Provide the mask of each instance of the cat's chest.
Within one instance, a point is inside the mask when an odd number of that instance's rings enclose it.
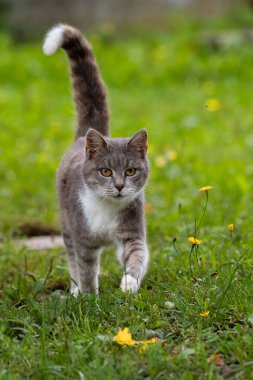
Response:
[[[93,234],[104,235],[109,235],[107,236],[109,239],[116,229],[118,224],[119,208],[105,200],[101,199],[96,196],[90,191],[86,191],[80,195],[81,204],[86,222],[90,230]]]

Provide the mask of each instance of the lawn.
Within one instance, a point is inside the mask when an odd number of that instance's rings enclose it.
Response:
[[[244,37],[241,29],[253,27],[253,12],[243,9],[225,18],[202,22],[185,20],[181,17],[169,21],[167,29],[154,31],[135,30],[125,35],[117,35],[113,25],[105,25],[99,30],[88,35],[93,47],[107,86],[110,100],[112,136],[129,136],[141,128],[147,128],[149,135],[150,180],[146,190],[146,210],[148,237],[151,256],[149,270],[137,295],[123,294],[119,289],[121,271],[112,249],[107,250],[102,257],[99,296],[87,295],[74,299],[67,291],[69,277],[64,250],[60,248],[44,251],[31,251],[16,244],[13,238],[21,223],[37,221],[59,227],[59,218],[54,186],[56,167],[73,138],[75,122],[66,58],[61,51],[52,57],[42,56],[41,41],[17,45],[8,34],[0,34],[0,77],[1,135],[0,198],[0,379],[166,379],[253,379],[253,283],[252,279],[253,171],[253,111],[253,41]],[[158,338],[153,344],[121,345],[112,340],[118,331],[127,327],[136,341]],[[186,240],[194,234],[204,212],[207,195],[208,202],[205,214],[197,231],[197,238],[203,241],[198,245],[193,245]],[[206,34],[217,37],[217,44],[211,44]],[[207,192],[198,189],[208,185],[215,187]],[[229,224],[235,225],[233,231],[229,231]]]

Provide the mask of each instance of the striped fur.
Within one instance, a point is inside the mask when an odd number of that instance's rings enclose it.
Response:
[[[105,88],[101,78],[95,58],[91,47],[78,30],[68,25],[59,24],[48,32],[43,47],[44,52],[49,55],[54,53],[59,48],[63,48],[66,52],[69,59],[74,93],[74,97],[77,114],[78,127],[75,138],[85,136],[89,128],[94,128],[103,135],[108,135],[108,131],[109,115]]]
[[[48,32],[43,47],[45,54],[49,55],[54,53],[60,47],[66,51],[69,58],[73,82],[75,103],[77,111],[78,127],[75,140],[73,144],[64,156],[57,172],[57,190],[61,214],[62,228],[62,233],[68,255],[68,259],[71,277],[71,292],[75,297],[79,292],[98,292],[98,282],[101,248],[106,245],[113,244],[117,247],[117,255],[124,271],[120,286],[122,290],[136,292],[147,269],[149,255],[146,240],[146,231],[144,213],[144,188],[149,172],[149,165],[147,157],[147,134],[146,130],[140,130],[133,137],[112,139],[108,135],[108,128],[109,116],[106,98],[106,94],[91,47],[76,29],[69,26],[60,24]],[[100,168],[108,168],[112,171],[110,176],[106,177],[101,174]],[[126,176],[127,170],[135,168],[135,173],[131,176]]]

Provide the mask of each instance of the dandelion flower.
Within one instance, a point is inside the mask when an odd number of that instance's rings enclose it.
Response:
[[[202,240],[200,240],[194,237],[188,237],[188,242],[194,245],[200,245],[202,242]]]
[[[205,186],[203,187],[202,187],[198,190],[201,191],[208,191],[214,188],[213,186]]]
[[[166,154],[166,158],[171,161],[175,161],[178,157],[178,153],[174,150],[169,150]]]
[[[132,339],[132,335],[127,327],[123,328],[125,329],[120,329],[117,335],[115,336],[114,336],[113,340],[120,345],[125,345],[132,346],[138,343],[136,341]]]
[[[144,352],[147,348],[149,344],[155,343],[159,341],[160,341],[160,339],[156,337],[152,337],[154,338],[150,338],[149,340],[143,341],[138,342],[142,344],[142,346],[140,350],[140,352]]]
[[[229,224],[229,231],[232,232],[234,231],[234,224]]]
[[[205,312],[201,312],[200,315],[201,316],[205,318],[207,318],[209,316],[210,312],[211,311],[203,311]]]
[[[124,345],[131,346],[137,345],[141,346],[140,350],[142,351],[146,350],[147,346],[150,344],[160,341],[160,339],[156,337],[151,338],[151,339],[141,341],[137,341],[132,339],[132,335],[128,328],[126,327],[124,328],[119,330],[117,335],[113,337],[114,342],[115,342],[120,345]]]
[[[208,99],[206,103],[206,107],[209,112],[215,112],[221,108],[221,107],[220,103],[218,99],[212,98],[213,99]]]
[[[155,165],[160,168],[164,167],[166,164],[166,158],[163,156],[157,156],[155,159]]]

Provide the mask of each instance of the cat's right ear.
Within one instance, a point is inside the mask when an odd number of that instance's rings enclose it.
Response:
[[[93,129],[89,129],[86,135],[86,154],[89,159],[92,159],[94,156],[101,148],[106,147],[107,147],[107,143],[103,137],[100,133]]]

